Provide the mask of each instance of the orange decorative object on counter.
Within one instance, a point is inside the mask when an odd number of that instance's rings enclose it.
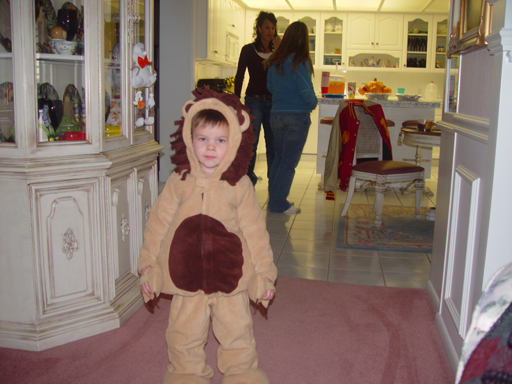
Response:
[[[331,76],[329,83],[328,90],[328,94],[336,94],[343,95],[345,90],[345,82],[344,77],[335,76]]]
[[[361,87],[358,89],[359,94],[364,95],[367,93],[383,93],[388,94],[392,93],[392,89],[386,86],[381,82],[376,79],[373,81],[371,81],[365,84]]]

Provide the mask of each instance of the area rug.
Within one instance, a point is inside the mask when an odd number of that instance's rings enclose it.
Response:
[[[431,252],[433,243],[434,222],[425,220],[425,214],[426,208],[422,208],[421,212],[422,218],[417,221],[414,216],[414,207],[388,206],[383,206],[382,224],[380,229],[375,226],[375,215],[371,205],[351,205],[346,216],[340,218],[338,227],[337,244],[338,249],[347,248],[414,252]]]
[[[279,276],[276,285],[277,291],[266,317],[256,311],[253,318],[259,365],[268,375],[273,384],[453,384],[455,378],[435,324],[435,313],[426,291],[421,289],[366,286]],[[142,308],[131,317],[121,328],[39,352],[34,352],[0,348],[0,384],[152,384],[161,383],[168,363],[165,333],[168,323],[170,300],[163,296],[152,311]],[[211,384],[219,384],[222,377],[216,366],[216,355],[218,344],[211,330],[205,350],[208,362],[215,371]]]

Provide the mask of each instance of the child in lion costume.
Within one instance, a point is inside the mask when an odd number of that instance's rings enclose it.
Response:
[[[155,298],[161,293],[174,295],[171,304],[169,324],[166,335],[170,363],[164,377],[164,384],[208,384],[213,374],[212,368],[206,364],[204,348],[207,341],[210,316],[214,333],[220,344],[217,354],[218,369],[224,374],[222,384],[247,383],[269,383],[267,376],[258,366],[249,299],[266,307],[274,295],[277,273],[263,215],[255,195],[253,184],[246,174],[252,154],[253,133],[248,109],[233,95],[198,89],[194,94],[197,99],[188,101],[183,108],[183,117],[171,148],[176,151],[172,158],[176,168],[151,209],[138,262],[142,289],[145,301]]]

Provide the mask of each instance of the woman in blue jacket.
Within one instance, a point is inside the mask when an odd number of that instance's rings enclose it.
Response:
[[[286,200],[295,174],[295,169],[299,162],[311,123],[310,112],[316,108],[318,101],[312,83],[313,64],[310,57],[308,27],[302,22],[298,21],[289,25],[278,48],[265,62],[269,68],[267,78],[267,88],[272,94],[272,105],[270,123],[275,137],[276,155],[270,171],[269,180],[269,196],[268,209],[274,212],[297,213],[301,210]]]

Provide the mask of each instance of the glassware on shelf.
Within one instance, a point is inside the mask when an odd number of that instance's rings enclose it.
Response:
[[[323,65],[335,65],[336,60],[342,63],[342,52],[343,30],[343,20],[333,16],[330,18],[325,20],[324,25],[324,50]]]

